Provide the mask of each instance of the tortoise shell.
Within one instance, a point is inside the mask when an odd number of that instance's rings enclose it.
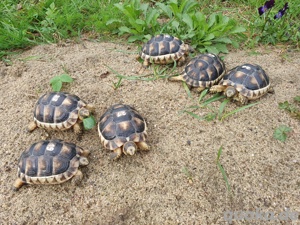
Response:
[[[146,133],[147,128],[146,123],[143,117],[132,107],[128,105],[121,104],[117,104],[112,106],[100,117],[98,125],[98,130],[101,141],[105,148],[112,150],[114,150],[124,145],[126,142],[131,141],[136,143],[145,141],[147,137],[147,131]]]
[[[182,58],[183,58],[184,61],[184,55],[188,55],[190,49],[188,45],[184,44],[184,42],[178,38],[170,35],[164,34],[160,34],[153,37],[143,46],[141,51],[140,56],[144,61],[146,64],[150,63],[163,64],[167,64],[172,63],[175,61],[177,61]]]
[[[84,157],[87,156],[89,152],[76,145],[72,143],[65,142],[61,140],[43,140],[33,144],[21,154],[18,164],[18,179],[24,184],[58,184],[66,181],[73,177],[78,171],[79,165],[87,165],[89,161]],[[15,188],[19,188],[17,184]]]
[[[267,93],[270,88],[270,82],[269,77],[263,69],[259,65],[253,64],[243,64],[232,69],[229,73],[224,76],[223,80],[220,81],[219,85],[226,86],[232,86],[242,95],[246,97],[251,100],[252,99],[256,99]]]
[[[205,88],[210,87],[215,84],[219,82],[224,75],[225,73],[225,65],[221,59],[216,55],[211,53],[207,53],[209,54],[202,54],[192,59],[191,60],[186,66],[184,70],[182,79],[189,85],[192,87],[203,87]]]
[[[51,92],[40,97],[35,106],[33,112],[34,116],[34,120],[38,127],[42,127],[52,129],[56,129],[63,130],[68,129],[76,123],[78,119],[78,113],[79,109],[86,106],[86,103],[77,96],[64,92]]]

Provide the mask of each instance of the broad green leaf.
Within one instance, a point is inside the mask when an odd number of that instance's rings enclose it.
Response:
[[[294,96],[294,101],[300,102],[300,96],[296,96],[295,98]]]
[[[280,125],[280,126],[276,128],[273,134],[273,137],[278,140],[282,142],[285,142],[287,137],[287,133],[291,131],[291,128],[284,125]]]
[[[158,6],[171,20],[172,16],[172,12],[170,8],[166,5],[162,3],[160,3],[160,2],[155,5]]]
[[[219,54],[219,51],[216,47],[212,46],[205,46],[205,47],[207,51],[208,52],[216,54]]]
[[[217,48],[219,52],[226,53],[226,54],[229,53],[227,48],[226,44],[218,43],[213,45],[215,46],[213,47]]]
[[[92,116],[89,117],[84,119],[83,120],[83,125],[85,130],[88,130],[93,128],[96,124],[95,118]]]
[[[51,83],[51,84],[53,91],[60,91],[62,87],[62,81],[61,80],[57,80],[56,82]]]
[[[247,30],[243,27],[238,27],[238,26],[234,28],[229,32],[232,34],[244,32]]]
[[[207,35],[203,40],[204,41],[209,41],[215,38],[215,35],[211,33]]]
[[[63,82],[69,82],[67,83],[73,82],[73,78],[71,77],[67,74],[61,74],[60,76],[60,80]]]
[[[182,21],[186,23],[189,27],[189,28],[193,30],[194,29],[192,17],[191,19],[190,15],[186,14],[183,14],[182,17]]]
[[[214,42],[219,42],[223,43],[230,44],[232,43],[231,39],[226,37],[219,37],[221,38],[216,38],[215,37]]]
[[[121,26],[122,27],[119,27],[120,32],[121,30],[121,34],[125,33],[129,33],[132,34],[133,32],[131,31],[133,30],[125,26]],[[136,33],[135,31],[134,33]]]
[[[50,84],[52,84],[56,82],[60,81],[60,76],[54,76],[54,77],[50,79]]]

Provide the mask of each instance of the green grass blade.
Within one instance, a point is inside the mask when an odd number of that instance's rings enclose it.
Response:
[[[186,113],[199,120],[204,120],[204,118],[199,116],[199,115],[196,114],[192,112],[188,111],[183,111]]]
[[[182,82],[183,86],[183,87],[187,93],[187,94],[189,98],[192,98],[191,92],[188,86],[185,82]]]
[[[228,180],[226,173],[222,165],[218,162],[217,165],[222,174],[224,180],[226,184],[227,189],[230,193],[231,190],[231,187]]]
[[[199,98],[198,99],[199,104],[202,100],[207,94],[209,90],[207,89],[203,90],[200,94]]]
[[[212,97],[206,100],[202,103],[201,102],[200,107],[204,107],[211,103],[215,101],[217,101],[226,97],[223,95],[219,96],[221,95],[218,93],[216,94]]]
[[[218,151],[217,158],[216,162],[217,160],[217,164],[218,163],[220,159],[220,157],[222,153],[223,146],[221,146]]]
[[[252,103],[248,105],[243,106],[239,108],[229,112],[222,116],[221,121],[222,121],[231,115],[244,110],[260,103],[261,102],[255,102],[257,103]]]
[[[226,106],[230,100],[228,99],[226,99],[221,103],[218,114],[218,119],[221,120],[222,116],[223,113]]]

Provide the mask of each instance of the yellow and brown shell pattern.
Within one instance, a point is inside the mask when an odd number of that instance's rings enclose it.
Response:
[[[119,147],[123,146],[126,142],[131,141],[138,143],[138,142],[145,141],[147,137],[147,128],[146,123],[143,117],[132,107],[128,105],[121,104],[117,104],[112,106],[100,117],[98,125],[98,130],[100,138],[101,138],[101,142],[106,149],[114,150]]]
[[[59,140],[52,140],[48,141],[44,140],[33,144],[26,150],[21,154],[18,165],[18,176],[24,183],[33,184],[56,184],[64,182],[68,180],[73,177],[76,173],[80,164],[79,161],[80,157],[83,150],[79,147],[74,144],[66,142]]]
[[[151,62],[149,63],[164,64],[173,63],[173,62],[178,60],[179,59],[184,55],[188,53],[189,50],[182,40],[176,37],[170,35],[164,34],[160,34],[153,37],[142,47],[142,52],[141,50],[140,57],[144,60]]]
[[[256,99],[267,93],[270,88],[270,82],[269,77],[263,69],[259,65],[253,64],[244,64],[234,68],[226,74],[219,84],[226,86],[232,86],[242,95],[250,99]]]
[[[224,62],[216,55],[211,53],[207,53],[209,54],[203,54],[199,55],[191,60],[186,66],[183,73],[183,78],[186,83],[192,87],[206,87],[204,88],[210,87],[215,84],[219,82],[225,74],[226,71]]]
[[[70,94],[63,92],[51,92],[40,97],[35,106],[33,112],[34,116],[34,120],[37,124],[38,127],[42,127],[52,129],[56,129],[63,130],[68,129],[76,123],[78,119],[78,110],[87,104],[78,97],[78,96]]]

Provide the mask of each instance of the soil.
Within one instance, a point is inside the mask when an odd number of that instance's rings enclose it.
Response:
[[[278,108],[278,103],[286,101],[293,102],[293,98],[300,94],[300,53],[293,50],[286,51],[278,47],[259,48],[250,51],[232,50],[224,58],[227,69],[246,63],[256,63],[262,66],[270,77],[275,93],[267,94],[260,99],[259,104],[237,113],[224,120],[201,121],[181,111],[197,103],[198,94],[192,90],[190,97],[181,82],[170,82],[166,79],[159,79],[152,81],[132,80],[122,79],[120,88],[114,89],[113,84],[119,82],[116,73],[127,77],[147,75],[151,78],[154,74],[162,71],[163,67],[144,69],[136,59],[137,46],[119,43],[95,42],[83,41],[79,43],[65,43],[58,45],[41,45],[14,56],[10,64],[0,63],[0,87],[1,165],[0,210],[1,224],[143,224],[228,224],[232,218],[232,224],[266,224],[273,214],[278,219],[267,224],[300,224],[300,162],[299,145],[300,123],[286,112]],[[125,103],[133,106],[146,118],[148,125],[148,137],[147,141],[151,148],[148,152],[140,151],[134,156],[122,156],[119,160],[113,161],[109,159],[110,152],[102,147],[96,127],[84,133],[82,140],[78,141],[72,130],[46,132],[42,129],[38,129],[31,133],[26,133],[26,127],[32,119],[32,110],[36,101],[41,94],[52,91],[48,81],[55,76],[66,72],[75,79],[73,83],[63,85],[62,90],[78,95],[85,101],[96,105],[95,118],[99,118],[110,105],[117,103]],[[12,185],[16,179],[17,165],[21,152],[35,142],[43,139],[60,139],[71,142],[91,151],[89,165],[81,169],[85,178],[77,186],[68,181],[58,185],[26,185],[17,192],[12,191]],[[273,132],[279,125],[286,125],[292,129],[285,144],[273,138]],[[227,175],[231,190],[227,190],[226,184],[221,172],[216,164],[217,152],[222,145],[223,149],[220,161]],[[210,109],[205,108],[192,111],[201,116],[211,113]],[[230,102],[224,109],[228,112],[239,107],[236,103]],[[221,102],[214,102],[211,106],[217,110],[220,106]],[[279,216],[290,212],[290,218],[284,218]],[[183,68],[177,68],[177,72],[181,72]],[[250,211],[247,215],[242,211]]]

